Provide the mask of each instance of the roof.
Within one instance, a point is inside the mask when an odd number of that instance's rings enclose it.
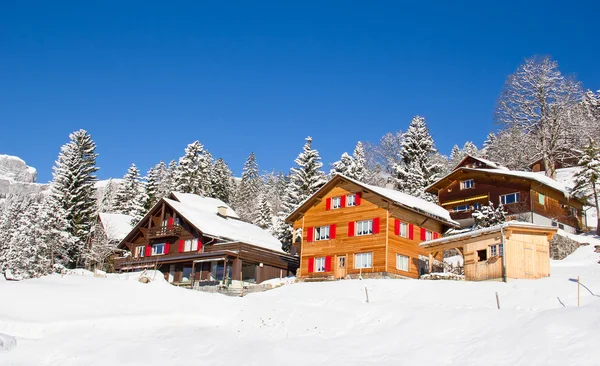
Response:
[[[171,197],[174,197],[178,201],[184,204],[192,206],[197,209],[200,210],[215,214],[218,213],[218,207],[222,206],[227,208],[227,217],[240,218],[238,214],[227,204],[220,200],[215,198],[205,197],[198,195],[190,193],[172,192]]]
[[[508,168],[503,166],[498,163],[482,158],[470,155],[467,155],[452,169],[455,170],[459,168],[461,164],[463,164],[466,159],[471,158],[477,160],[494,169],[497,169],[508,170]]]
[[[287,217],[285,221],[292,221],[292,217],[306,209],[307,203],[312,201],[313,199],[330,190],[338,181],[343,180],[350,182],[391,201],[398,205],[410,210],[432,218],[442,222],[450,226],[460,226],[457,222],[451,219],[449,211],[434,203],[407,194],[393,189],[379,187],[367,184],[361,182],[340,174],[337,174],[320,189],[298,206],[298,208]]]
[[[173,193],[174,197],[183,198],[183,203],[166,197],[164,201],[176,211],[188,222],[205,235],[212,236],[229,241],[237,241],[258,246],[267,249],[283,253],[281,242],[271,235],[268,231],[264,230],[257,226],[238,219],[233,216],[223,217],[217,214],[216,207],[221,206],[230,207],[218,199],[212,199],[208,200],[203,197],[198,197],[203,199],[199,200],[189,197],[190,194]],[[208,206],[207,202],[212,202],[217,205],[213,209]],[[196,203],[204,203],[197,206]]]
[[[132,223],[133,217],[128,215],[123,214],[111,213],[107,213],[101,212],[99,216],[103,229],[107,236],[108,240],[116,240],[120,241],[126,237],[132,229],[133,227]]]
[[[436,239],[423,242],[419,244],[420,247],[427,248],[434,247],[442,244],[449,243],[467,238],[472,238],[491,233],[497,232],[505,228],[519,228],[542,231],[556,232],[559,229],[551,226],[539,225],[526,222],[514,221],[509,221],[502,224],[490,227],[475,230],[471,230],[466,232],[454,235],[451,235]]]

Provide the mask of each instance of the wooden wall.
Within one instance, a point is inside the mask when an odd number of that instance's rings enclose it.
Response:
[[[545,235],[522,231],[515,231],[510,233],[505,241],[505,248],[507,267],[507,278],[519,278],[532,279],[550,276],[549,238]]]
[[[364,274],[387,272],[403,276],[418,278],[418,254],[425,255],[425,251],[418,247],[420,241],[420,228],[423,227],[430,231],[440,233],[443,227],[439,222],[395,205],[370,192],[365,192],[358,186],[352,183],[341,183],[326,194],[316,205],[307,210],[302,218],[294,222],[294,229],[302,229],[301,255],[299,277],[325,277],[334,276],[338,256],[346,256],[346,273],[350,275],[356,275],[360,273],[360,269],[355,269],[355,254],[359,253],[372,252],[373,268],[361,270]],[[348,222],[368,219],[380,218],[379,234],[348,237]],[[362,191],[361,205],[357,206],[326,210],[326,199],[349,194]],[[336,238],[328,240],[307,242],[307,228],[336,224]],[[308,258],[332,256],[331,272],[308,273]],[[394,218],[399,218],[404,222],[414,225],[414,239],[411,240],[394,235]],[[396,252],[410,257],[409,272],[396,270]]]

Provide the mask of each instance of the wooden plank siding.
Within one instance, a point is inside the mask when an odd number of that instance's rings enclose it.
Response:
[[[355,268],[355,255],[359,253],[372,253],[372,268],[362,269],[363,274],[381,273],[392,274],[414,278],[418,278],[418,255],[425,255],[425,250],[419,248],[421,227],[440,234],[443,228],[441,223],[435,220],[398,206],[374,193],[366,191],[359,186],[349,182],[342,182],[323,195],[321,200],[307,210],[302,217],[293,223],[294,232],[298,229],[302,229],[301,254],[299,277],[309,278],[314,277],[334,277],[337,261],[340,256],[346,256],[346,274],[352,276],[361,273],[360,269]],[[379,219],[379,233],[370,235],[356,236],[348,236],[349,222],[375,219]],[[327,199],[351,194],[361,192],[362,196],[360,205],[327,210],[326,205]],[[336,239],[307,241],[307,233],[310,228],[335,225],[336,229]],[[331,257],[332,264],[330,270],[326,272],[308,272],[308,259],[320,257]],[[399,219],[403,222],[413,225],[414,234],[412,240],[395,235],[394,231],[395,219]],[[409,257],[409,271],[396,270],[396,253],[404,255]]]

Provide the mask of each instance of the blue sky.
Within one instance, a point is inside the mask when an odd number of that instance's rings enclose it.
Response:
[[[480,146],[493,125],[494,106],[505,80],[525,58],[535,54],[551,55],[567,74],[576,74],[586,88],[600,89],[598,25],[599,2],[495,2],[353,2],[345,1],[177,2],[125,1],[117,2],[0,2],[0,153],[16,155],[38,169],[40,183],[51,180],[51,167],[71,130],[88,129],[98,146],[99,178],[121,177],[133,161],[144,171],[158,161],[178,158],[187,144],[198,139],[217,157],[223,157],[238,175],[247,156],[254,150],[261,170],[289,170],[307,135],[311,135],[327,166],[345,151],[351,151],[358,140],[376,141],[386,132],[406,129],[413,115],[424,115],[440,151],[447,154],[453,145],[470,139]]]

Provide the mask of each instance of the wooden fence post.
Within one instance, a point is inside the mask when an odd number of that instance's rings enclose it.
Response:
[[[579,275],[577,279],[578,287],[578,292],[577,290],[578,298],[578,307],[580,307],[580,285],[581,287],[580,282],[580,277]]]
[[[365,287],[365,292],[366,298],[366,302],[369,303],[368,290],[366,286]]]
[[[498,292],[495,292],[496,300],[497,304],[497,308],[500,309],[500,305]]]

